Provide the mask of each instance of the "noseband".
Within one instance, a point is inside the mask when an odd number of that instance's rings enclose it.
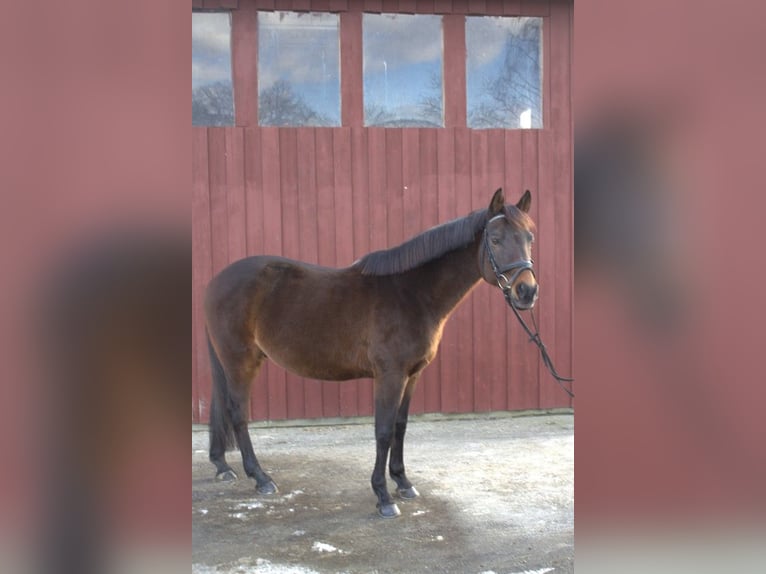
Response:
[[[512,299],[512,287],[517,278],[523,271],[528,270],[536,277],[533,267],[533,260],[521,260],[500,266],[494,256],[488,236],[487,227],[489,223],[497,219],[506,217],[501,213],[489,219],[485,225],[483,235],[484,246],[497,281],[497,285],[502,291],[506,301],[532,342],[536,344],[541,354],[542,361],[556,381],[569,396],[573,398],[574,394],[564,386],[562,382],[571,382],[575,379],[560,376],[556,371],[546,347],[542,341],[539,332],[534,316],[530,308],[530,313],[535,331],[533,332],[527,325],[521,316]],[[510,278],[505,274],[512,271]]]

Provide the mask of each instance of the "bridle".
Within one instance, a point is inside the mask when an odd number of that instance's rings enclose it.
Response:
[[[562,377],[557,373],[545,346],[541,339],[534,315],[530,308],[530,314],[534,328],[534,332],[530,329],[521,316],[512,299],[512,288],[515,281],[523,271],[528,270],[536,277],[533,267],[533,259],[523,259],[504,265],[500,265],[495,258],[488,236],[488,223],[506,216],[502,213],[489,219],[485,225],[483,232],[483,238],[484,246],[498,286],[502,291],[507,303],[532,342],[536,344],[539,349],[543,363],[557,382],[568,395],[573,398],[574,394],[564,386],[562,382],[573,382],[574,378]],[[505,274],[509,271],[513,272],[509,277]]]
[[[524,270],[528,270],[536,277],[534,272],[532,259],[526,260],[522,259],[502,266],[498,263],[492,250],[488,236],[487,227],[492,221],[506,217],[502,213],[489,219],[485,225],[483,238],[485,249],[488,255],[489,260],[497,281],[498,286],[502,290],[509,305],[515,309],[511,296],[512,285],[518,277]],[[504,274],[510,271],[515,271],[509,278]]]

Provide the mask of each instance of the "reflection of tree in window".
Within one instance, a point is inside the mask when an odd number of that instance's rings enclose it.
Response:
[[[443,126],[442,83],[441,73],[435,73],[431,75],[427,89],[422,93],[419,104],[423,119],[433,125],[433,127],[439,127]]]
[[[225,126],[234,124],[234,108],[231,83],[221,81],[204,85],[192,90],[192,125]]]
[[[284,79],[279,79],[272,86],[260,92],[259,103],[259,124],[269,126],[328,126],[333,125],[333,121],[314,110],[299,94],[295,93],[291,83]]]
[[[469,111],[468,124],[476,128],[505,127],[542,127],[540,50],[541,44],[541,25],[534,19],[525,19],[517,29],[509,32],[505,41],[502,65],[495,76],[484,80],[482,90],[486,98]],[[521,125],[523,114],[527,116],[527,125]]]

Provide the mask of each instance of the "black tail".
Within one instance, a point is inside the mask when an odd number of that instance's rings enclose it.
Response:
[[[210,336],[206,332],[212,375],[212,394],[210,408],[210,424],[209,428],[210,438],[210,449],[211,457],[215,454],[221,455],[227,450],[234,448],[236,444],[229,406],[231,402],[225,372],[223,367],[210,340]]]

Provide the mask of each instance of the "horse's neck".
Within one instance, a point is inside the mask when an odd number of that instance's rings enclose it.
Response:
[[[448,317],[481,279],[477,261],[477,255],[479,240],[465,248],[453,251],[430,263],[422,268],[422,275],[418,280],[423,282],[420,286],[421,291],[427,298],[435,313],[444,318]]]

